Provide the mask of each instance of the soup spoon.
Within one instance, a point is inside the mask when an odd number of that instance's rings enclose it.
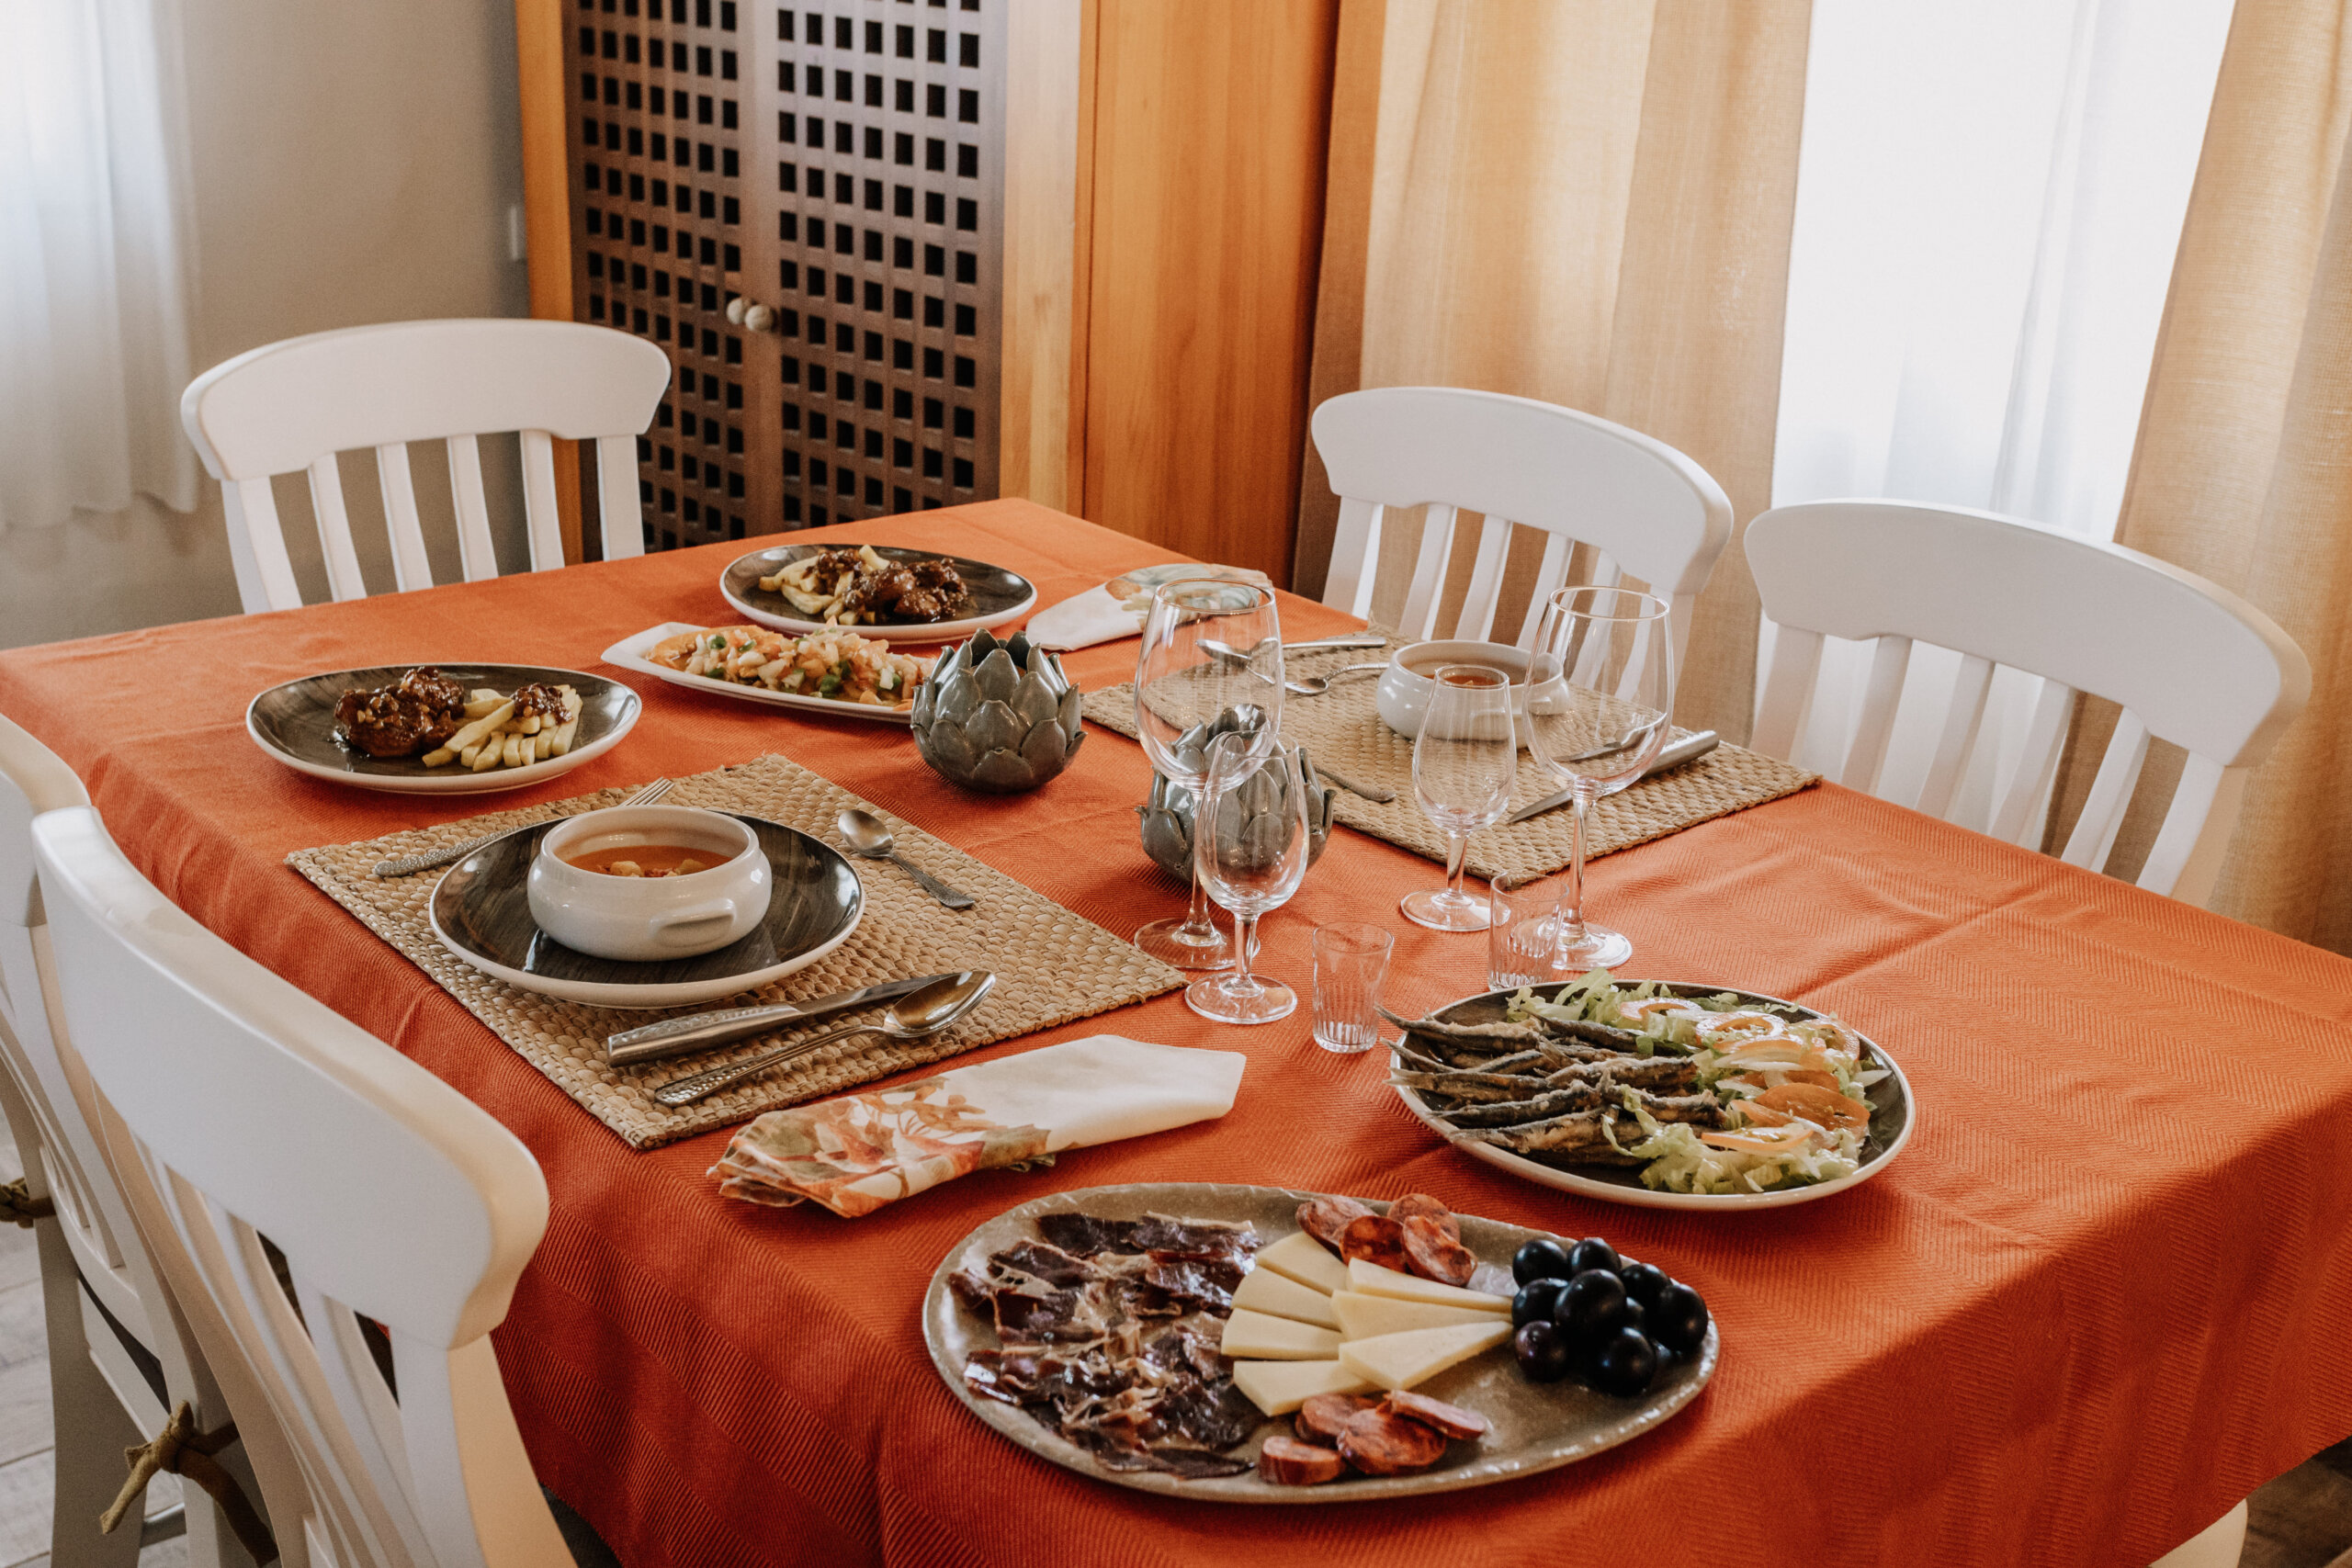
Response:
[[[1301,677],[1286,681],[1285,689],[1291,694],[1302,695],[1319,695],[1328,691],[1332,680],[1353,674],[1385,671],[1390,666],[1386,660],[1349,665],[1324,674]]]
[[[895,1002],[879,1022],[852,1023],[754,1058],[676,1079],[650,1090],[651,1099],[673,1109],[686,1106],[837,1040],[861,1033],[879,1033],[898,1043],[923,1038],[947,1029],[967,1015],[991,991],[997,976],[989,971],[967,971],[943,977]]]
[[[970,908],[975,902],[972,897],[938,880],[896,851],[894,835],[876,817],[857,807],[843,807],[837,816],[836,826],[849,852],[861,858],[886,860],[904,870],[944,906],[952,909]]]

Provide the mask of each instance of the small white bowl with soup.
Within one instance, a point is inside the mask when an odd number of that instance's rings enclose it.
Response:
[[[653,963],[697,955],[728,946],[757,928],[767,915],[773,886],[770,863],[753,829],[732,817],[695,808],[656,805],[597,810],[561,821],[544,836],[528,874],[526,891],[530,914],[542,931],[567,946],[596,957]]]
[[[1526,717],[1530,655],[1516,647],[1489,641],[1438,640],[1412,644],[1396,650],[1376,683],[1376,710],[1385,724],[1408,739],[1417,739],[1436,683],[1436,672],[1448,665],[1479,665],[1499,670],[1510,677],[1518,743],[1524,748],[1532,742]]]

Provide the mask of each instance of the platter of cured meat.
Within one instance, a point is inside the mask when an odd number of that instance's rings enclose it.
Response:
[[[1520,1280],[1532,1257],[1574,1252],[1543,1233],[1450,1211],[1426,1193],[1385,1202],[1254,1186],[1150,1182],[1047,1195],[987,1222],[948,1250],[923,1303],[925,1338],[937,1371],[967,1409],[1007,1438],[1046,1460],[1113,1484],[1204,1501],[1267,1504],[1340,1502],[1466,1489],[1563,1466],[1637,1437],[1687,1406],[1714,1373],[1719,1337],[1696,1292],[1590,1240],[1627,1282],[1579,1287],[1616,1314],[1600,1331],[1642,1340],[1647,1350],[1575,1362],[1553,1348],[1549,1314],[1562,1280]],[[1678,1314],[1653,1303],[1647,1338],[1627,1292],[1650,1276],[1688,1303]],[[1526,1329],[1532,1292],[1547,1326]]]

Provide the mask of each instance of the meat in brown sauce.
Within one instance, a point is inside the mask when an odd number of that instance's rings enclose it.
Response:
[[[379,760],[416,755],[435,748],[463,726],[467,689],[431,665],[409,670],[398,682],[378,688],[345,691],[334,708],[335,734],[345,746]]]

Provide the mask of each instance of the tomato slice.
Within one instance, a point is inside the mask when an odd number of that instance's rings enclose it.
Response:
[[[1822,1126],[1834,1129],[1867,1126],[1871,1108],[1864,1102],[1811,1082],[1792,1082],[1766,1091],[1751,1102],[1803,1118]]]

